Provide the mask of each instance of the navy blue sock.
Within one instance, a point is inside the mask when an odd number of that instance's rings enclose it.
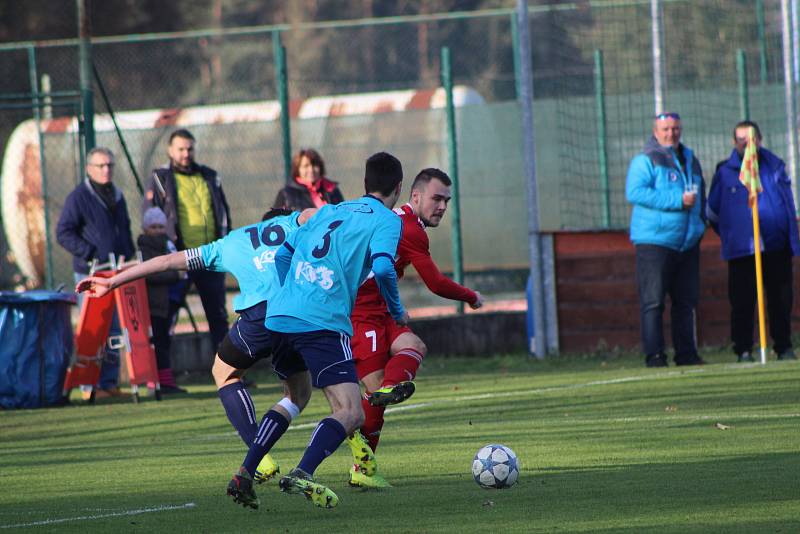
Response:
[[[241,382],[235,382],[219,389],[218,393],[229,421],[236,430],[248,448],[251,444],[256,434],[257,427],[254,404],[247,390]]]
[[[316,428],[312,436],[298,467],[312,476],[315,470],[327,456],[331,455],[341,444],[345,439],[347,435],[345,429],[340,422],[335,419],[329,417],[322,420]]]
[[[269,410],[264,416],[242,466],[243,465],[252,476],[254,474],[259,463],[288,428],[289,422],[283,415],[274,410]]]

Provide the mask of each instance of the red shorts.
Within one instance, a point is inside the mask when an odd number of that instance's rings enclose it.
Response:
[[[413,331],[407,326],[401,326],[397,324],[388,312],[380,313],[366,314],[351,318],[353,327],[353,335],[351,339],[351,347],[356,366],[357,375],[359,379],[373,372],[384,369],[390,357],[390,348],[392,344],[401,334]]]

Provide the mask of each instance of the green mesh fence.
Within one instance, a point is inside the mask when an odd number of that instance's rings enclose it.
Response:
[[[409,177],[425,166],[447,167],[447,135],[443,108],[347,115],[334,111],[323,117],[303,118],[296,113],[303,101],[320,96],[404,90],[430,91],[440,86],[440,47],[451,49],[454,82],[478,92],[484,104],[459,106],[457,116],[464,261],[466,271],[523,267],[528,264],[526,186],[516,87],[513,20],[511,9],[489,9],[470,13],[441,13],[428,16],[243,28],[221,36],[202,32],[94,39],[92,57],[120,121],[136,170],[144,182],[153,168],[166,163],[166,140],[173,127],[170,110],[192,107],[198,119],[188,126],[197,138],[197,160],[220,171],[236,225],[256,220],[271,204],[284,179],[282,130],[278,121],[243,117],[228,123],[218,120],[220,106],[252,105],[265,110],[277,99],[274,40],[277,31],[287,54],[292,148],[312,147],[322,152],[330,178],[339,182],[347,199],[361,195],[364,158],[383,149],[400,156]],[[530,23],[533,61],[534,111],[540,226],[544,231],[627,227],[630,209],[623,194],[628,163],[649,137],[654,108],[650,0],[588,1],[531,4]],[[696,150],[709,182],[716,162],[729,155],[731,126],[741,118],[736,52],[741,47],[747,59],[750,117],[761,124],[766,146],[785,158],[787,151],[779,0],[663,0],[665,107],[683,115],[685,144]],[[43,122],[50,239],[55,283],[71,283],[69,256],[55,243],[55,226],[65,196],[81,179],[79,136],[73,120],[70,126]],[[4,210],[0,287],[19,287],[33,263],[42,284],[46,243],[42,210],[10,215]],[[9,108],[0,97],[0,136],[4,161],[24,161],[28,187],[23,199],[33,203],[42,186],[35,135],[12,160],[7,152],[12,132],[33,117],[32,109]],[[36,45],[37,78],[48,75],[52,91],[78,91],[79,57],[75,42]],[[117,154],[116,182],[126,193],[135,234],[139,234],[140,196],[116,135],[106,117],[97,117],[97,144],[108,146]],[[0,95],[30,92],[27,49],[0,49]],[[446,269],[451,269],[450,222],[446,217],[442,227],[430,233],[434,257]],[[602,88],[606,113],[599,120],[595,59],[596,50],[603,54]],[[54,118],[75,116],[75,99],[46,109]],[[53,16],[74,16],[74,2],[52,2]],[[601,167],[599,136],[604,129],[607,167]],[[107,111],[96,89],[95,111],[102,116]],[[208,26],[208,18],[198,11],[196,28]],[[141,110],[158,110],[143,120]],[[329,10],[320,7],[319,16],[333,16]],[[763,28],[757,9],[763,3]],[[287,17],[300,8],[290,4]]]

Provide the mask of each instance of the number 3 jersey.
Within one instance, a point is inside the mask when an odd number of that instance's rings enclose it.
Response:
[[[404,314],[397,290],[397,280],[393,262],[402,229],[401,219],[376,198],[367,194],[359,199],[322,207],[305,225],[289,236],[277,259],[278,274],[285,277],[281,291],[268,304],[266,325],[269,329],[284,332],[304,332],[318,330],[330,330],[352,335],[350,315],[358,288],[373,269],[396,319]]]
[[[276,252],[283,244],[288,236],[300,227],[298,223],[299,211],[288,215],[275,217],[257,224],[238,228],[222,238],[211,243],[186,251],[188,270],[205,270],[231,273],[238,281],[240,292],[233,301],[235,311],[240,311],[264,301],[271,301],[280,288],[277,271],[274,265]]]

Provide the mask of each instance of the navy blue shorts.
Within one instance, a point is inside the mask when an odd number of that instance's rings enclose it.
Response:
[[[230,329],[228,335],[233,345],[241,351],[255,359],[268,357],[272,351],[272,343],[270,334],[264,325],[267,303],[264,301],[239,312],[239,316]]]
[[[302,363],[310,371],[312,383],[315,387],[320,388],[341,383],[358,383],[350,345],[350,339],[348,335],[328,330],[322,330],[298,333],[285,333],[270,330],[274,345],[273,367],[276,373],[281,376],[280,370],[295,368]]]
[[[262,302],[242,311],[219,347],[218,353],[221,360],[234,368],[242,370],[249,369],[256,361],[273,356],[273,337],[264,324],[266,313],[266,302]],[[272,364],[274,373],[284,380],[293,374],[307,370],[302,358],[292,358],[282,362],[274,357]]]

